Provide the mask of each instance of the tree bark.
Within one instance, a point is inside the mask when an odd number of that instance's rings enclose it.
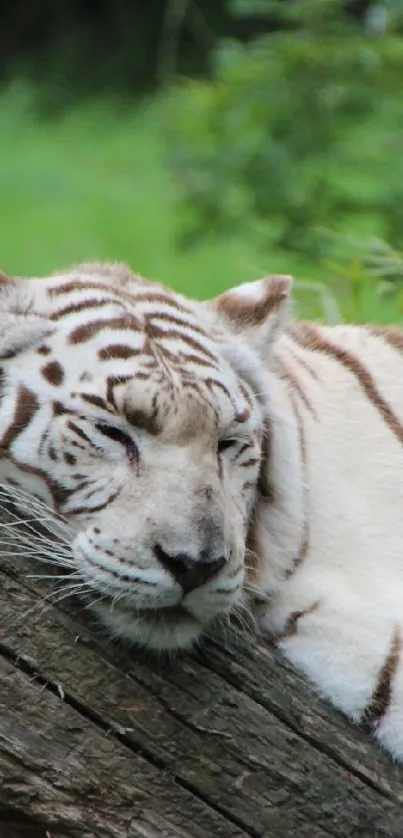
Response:
[[[0,559],[0,838],[272,838],[403,838],[403,773],[369,739],[324,702],[276,653],[268,641],[257,637],[236,635],[206,639],[198,651],[167,663],[146,657],[107,638],[79,602],[53,604],[47,596],[55,584],[30,578],[30,574],[47,572],[18,554]]]

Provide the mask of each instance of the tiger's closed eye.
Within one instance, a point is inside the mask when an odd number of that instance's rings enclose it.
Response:
[[[130,436],[116,426],[109,425],[105,423],[97,423],[95,427],[102,434],[112,440],[119,443],[125,447],[128,455],[131,460],[135,459],[138,455],[138,450],[136,444]]]
[[[226,438],[228,439],[223,439],[218,441],[218,453],[219,455],[223,453],[227,450],[236,446],[238,442],[239,441],[235,438]]]

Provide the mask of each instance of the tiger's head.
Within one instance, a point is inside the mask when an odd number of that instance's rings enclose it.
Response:
[[[89,264],[46,279],[0,279],[0,483],[19,488],[42,501],[71,526],[70,548],[76,578],[82,582],[93,608],[113,633],[154,649],[176,649],[191,645],[206,626],[241,602],[248,570],[245,555],[248,531],[263,479],[270,381],[267,359],[286,315],[291,280],[287,277],[271,277],[238,287],[207,303],[191,301],[157,284],[147,282],[121,266]]]

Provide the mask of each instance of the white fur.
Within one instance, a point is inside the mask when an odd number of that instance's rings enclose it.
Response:
[[[102,397],[105,393],[106,366],[97,359],[106,339],[102,330],[84,347],[68,343],[69,330],[94,318],[93,311],[68,314],[50,335],[48,319],[61,303],[51,293],[68,277],[102,285],[92,293],[110,301],[96,313],[102,320],[132,310],[142,325],[154,314],[162,331],[171,304],[136,303],[136,294],[155,288],[121,268],[94,265],[46,280],[7,286],[0,296],[1,324],[0,349],[4,353],[21,352],[3,363],[5,382],[0,411],[0,436],[7,432],[19,383],[36,392],[41,405],[30,423],[13,441],[11,458],[0,459],[0,478],[4,484],[17,477],[25,489],[51,503],[50,489],[33,471],[45,462],[49,476],[67,488],[72,487],[72,468],[63,462],[63,453],[73,450],[64,415],[52,417],[51,402],[57,397],[79,417],[100,455],[83,446],[76,469],[95,481],[94,507],[115,490],[119,493],[104,509],[80,515],[76,508],[87,500],[85,490],[77,490],[61,509],[73,530],[72,559],[85,584],[109,599],[94,606],[112,632],[153,648],[176,649],[190,645],[217,616],[228,614],[237,603],[258,601],[257,612],[261,628],[277,636],[281,651],[339,708],[359,723],[372,701],[395,638],[403,638],[403,442],[385,420],[385,410],[371,401],[360,378],[330,354],[301,344],[284,331],[290,285],[290,278],[270,278],[229,291],[213,303],[196,303],[179,298],[184,307],[182,332],[197,337],[200,326],[208,330],[201,342],[216,359],[214,376],[230,391],[232,402],[240,412],[246,405],[238,385],[245,387],[254,411],[244,427],[231,425],[231,406],[219,388],[204,389],[201,405],[182,395],[180,375],[172,370],[172,392],[168,398],[156,379],[121,386],[116,425],[135,441],[141,456],[137,473],[117,442],[101,437],[95,423],[108,419],[100,408],[84,406],[79,394],[82,372],[92,376],[85,389]],[[398,425],[403,421],[403,354],[381,337],[362,327],[317,327],[320,339],[355,357],[369,375]],[[218,528],[213,550],[226,555],[227,563],[218,576],[183,597],[181,587],[154,557],[153,545],[161,540],[168,552],[200,555],[203,545],[203,515]],[[393,756],[403,761],[403,663],[399,650],[396,671],[390,671],[389,697],[373,731]],[[266,498],[257,494],[258,466],[250,467],[251,490],[240,489],[245,475],[232,452],[223,454],[220,478],[215,447],[219,438],[236,436],[251,443],[247,457],[260,456],[263,427],[271,432],[265,478],[271,490]],[[162,433],[154,438],[128,425],[121,408],[128,399],[134,408],[148,409],[157,393],[168,411]],[[39,372],[44,360],[33,350],[43,336],[65,368],[65,384],[57,393]],[[184,601],[189,615],[176,623],[157,619],[159,608],[175,606]],[[124,376],[142,361],[107,360],[107,375]],[[60,456],[56,464],[38,450],[45,430]],[[138,350],[143,340],[141,327],[114,336]],[[252,532],[253,571],[243,566],[247,528]],[[75,288],[63,303],[84,300],[89,292]],[[167,335],[166,344],[173,353],[180,350],[180,338]],[[188,370],[200,383],[203,372],[189,359]],[[172,417],[167,407],[178,392],[178,412]],[[211,505],[201,500],[206,484],[211,488]],[[125,300],[114,289],[124,288]],[[263,305],[268,316],[258,317]]]
[[[285,336],[277,346],[277,358],[288,361],[309,399],[310,408],[293,392],[303,423],[306,448],[306,498],[309,533],[309,550],[297,570],[288,578],[280,573],[298,552],[301,536],[301,505],[304,494],[303,475],[298,455],[292,463],[290,439],[286,452],[279,444],[278,479],[287,500],[280,516],[276,503],[261,509],[260,516],[262,561],[257,586],[270,596],[270,606],[260,618],[262,628],[280,636],[280,647],[288,659],[306,674],[325,696],[358,723],[370,701],[389,653],[395,630],[403,636],[403,447],[364,392],[357,379],[338,361],[318,352],[293,348]],[[403,355],[364,329],[349,327],[323,328],[319,331],[327,340],[355,354],[370,372],[382,396],[390,405],[399,421],[403,419]],[[401,657],[391,684],[391,702],[375,733],[396,758],[403,759],[403,666]],[[298,622],[298,630],[281,640],[281,635],[291,614],[307,611]],[[290,386],[278,377],[284,400],[290,399]],[[298,356],[315,370],[315,378],[298,363]],[[276,423],[283,444],[287,438],[278,419]],[[289,401],[289,417],[296,415]],[[282,549],[285,538],[287,559]]]
[[[93,590],[93,607],[114,634],[156,649],[175,649],[191,645],[214,619],[227,615],[242,595],[244,542],[259,467],[262,409],[247,380],[243,384],[256,407],[247,422],[235,423],[234,414],[243,412],[248,405],[231,364],[217,352],[216,343],[207,336],[200,338],[197,315],[186,301],[178,311],[158,296],[163,289],[134,277],[132,289],[127,278],[123,286],[119,276],[85,269],[43,280],[26,280],[8,284],[2,304],[14,313],[2,312],[4,355],[12,354],[19,340],[20,353],[3,361],[4,382],[0,407],[0,439],[11,435],[21,387],[35,395],[39,405],[27,425],[19,427],[10,444],[0,455],[0,480],[6,485],[15,481],[51,506],[53,485],[72,492],[57,508],[68,520],[76,534],[70,543],[75,565],[87,592]],[[206,552],[210,559],[226,558],[220,573],[184,595],[181,586],[157,558],[156,545],[172,556],[185,554],[196,561]],[[170,362],[161,362],[147,380],[134,378],[125,384],[125,377],[148,369],[145,346],[145,324],[150,316],[161,334],[157,357],[166,349],[178,358],[165,382],[163,374]],[[128,409],[152,413],[156,395],[165,421],[157,437],[127,420]],[[102,434],[97,426],[101,420],[130,437],[138,453],[133,463],[124,446]],[[116,410],[112,413],[84,399],[81,393],[105,400],[109,376],[124,382],[115,388]],[[98,320],[101,328],[85,343],[69,341],[73,330]],[[44,377],[42,369],[55,360],[63,367],[63,381],[58,387]],[[216,364],[200,367],[189,339],[201,342]],[[104,349],[119,343],[133,350],[130,358],[99,357]],[[221,475],[216,451],[220,438],[239,437],[234,450],[225,451],[221,458]],[[201,393],[191,388],[181,395],[181,368],[197,382]],[[244,470],[235,461],[235,454],[247,441],[250,446],[239,461],[255,458],[255,463]],[[180,605],[186,609],[185,615],[165,619],[163,609]],[[87,302],[89,298],[103,305],[71,312],[71,306]],[[59,295],[55,292],[71,280],[87,283]],[[72,418],[88,440],[88,444],[68,426]],[[118,327],[108,327],[108,321],[123,316],[130,318]],[[203,376],[223,385],[207,390]],[[68,312],[53,322],[46,320],[64,309]],[[170,333],[167,315],[175,315],[174,328]],[[156,304],[146,298],[149,292],[158,294]],[[46,355],[37,350],[44,337]],[[65,456],[77,456],[77,464],[67,462]],[[36,321],[43,321],[47,329],[38,331]],[[54,410],[60,401],[67,412]],[[247,476],[251,486],[241,490]]]

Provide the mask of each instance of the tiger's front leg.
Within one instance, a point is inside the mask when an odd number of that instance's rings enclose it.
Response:
[[[373,599],[363,599],[361,595],[342,590],[337,597],[333,591],[322,598],[290,602],[286,595],[280,595],[274,605],[260,620],[261,630],[276,634],[278,647],[290,663],[303,673],[333,705],[347,715],[366,732],[375,735],[379,742],[399,760],[403,760],[403,670],[401,653],[402,645],[402,626],[386,608],[386,604]]]

